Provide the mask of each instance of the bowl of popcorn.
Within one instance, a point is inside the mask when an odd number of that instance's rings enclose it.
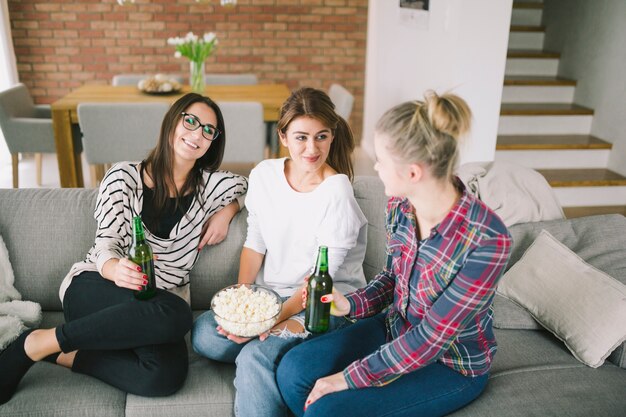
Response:
[[[139,90],[145,93],[150,94],[167,94],[179,92],[182,86],[178,81],[163,74],[157,74],[147,78],[140,81],[137,86]]]
[[[211,308],[214,312],[217,323],[228,333],[242,337],[255,337],[271,329],[276,322],[282,307],[282,301],[279,295],[273,290],[263,286],[252,284],[237,284],[225,288],[216,293],[211,301]]]

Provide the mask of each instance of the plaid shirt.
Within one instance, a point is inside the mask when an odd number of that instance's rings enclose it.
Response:
[[[405,374],[437,361],[467,376],[479,376],[489,371],[497,347],[492,328],[492,303],[497,284],[509,259],[512,238],[500,218],[480,201],[467,193],[462,183],[457,180],[457,186],[462,193],[461,198],[439,225],[434,227],[426,238],[418,240],[415,217],[408,199],[390,198],[387,208],[387,265],[367,286],[347,296],[351,306],[351,318],[370,317],[390,306],[386,316],[387,342],[370,355],[349,365],[343,373],[350,389],[384,385]]]

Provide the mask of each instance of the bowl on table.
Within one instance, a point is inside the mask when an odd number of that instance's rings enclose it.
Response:
[[[147,94],[159,95],[166,94],[171,94],[176,93],[180,91],[182,87],[178,81],[163,74],[157,74],[147,78],[140,81],[137,86],[140,91]]]
[[[282,301],[279,295],[270,288],[254,284],[235,284],[227,287],[217,292],[211,300],[211,309],[214,313],[217,323],[227,332],[236,336],[245,337],[255,337],[271,329],[277,319],[282,307]]]

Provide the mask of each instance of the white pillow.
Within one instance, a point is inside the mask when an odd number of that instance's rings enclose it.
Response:
[[[0,302],[10,301],[15,299],[20,300],[21,296],[18,291],[14,287],[14,274],[9,259],[8,251],[0,234]]]
[[[588,264],[543,229],[539,235],[526,251],[520,260],[512,266],[502,278],[498,287],[498,292],[527,309],[539,323],[563,341],[576,358],[590,367],[598,368],[616,347],[626,340],[626,286],[610,276]]]

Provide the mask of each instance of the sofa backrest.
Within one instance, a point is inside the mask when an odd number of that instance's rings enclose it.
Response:
[[[97,193],[96,189],[0,189],[0,234],[6,243],[15,276],[15,285],[24,299],[39,302],[44,310],[61,311],[61,305],[58,295],[59,285],[73,264],[83,259],[93,243],[96,225],[93,215]],[[247,214],[244,208],[232,221],[228,236],[221,244],[204,248],[191,274],[192,309],[208,309],[212,295],[225,286],[236,283],[240,254],[247,230],[246,220]],[[384,214],[386,202],[382,185],[377,177],[357,177],[354,182],[355,196],[369,222],[368,231],[368,242],[364,267],[367,280],[371,279],[383,265],[385,249]]]

